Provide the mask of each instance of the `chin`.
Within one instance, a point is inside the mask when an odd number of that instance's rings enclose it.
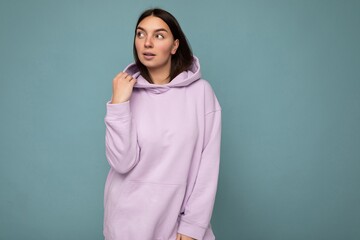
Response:
[[[145,61],[141,61],[140,59],[140,61],[145,67],[150,68],[156,68],[157,66],[157,64],[151,63]]]
[[[145,67],[150,68],[156,68],[161,67],[162,64],[157,63],[159,62],[153,61],[149,61],[141,59],[140,60],[140,61]]]
[[[167,61],[166,60],[164,61],[158,61],[161,59],[155,59],[148,61],[150,60],[143,59],[141,56],[139,59],[140,61],[146,68],[151,69],[161,68],[167,65]]]

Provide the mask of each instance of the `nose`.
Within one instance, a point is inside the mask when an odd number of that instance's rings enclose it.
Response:
[[[146,48],[150,48],[153,47],[153,43],[151,37],[152,36],[147,36],[145,40],[144,45]]]

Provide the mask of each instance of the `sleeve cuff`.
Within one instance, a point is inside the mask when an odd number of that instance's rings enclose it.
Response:
[[[108,119],[117,119],[125,117],[130,115],[130,102],[128,99],[128,101],[116,104],[111,104],[111,100],[106,103],[106,110],[107,108],[106,117]]]
[[[197,240],[202,240],[207,229],[196,225],[195,224],[191,224],[182,220],[180,220],[178,231],[178,233],[188,236]]]

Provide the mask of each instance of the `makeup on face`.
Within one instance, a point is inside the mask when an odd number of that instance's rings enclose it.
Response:
[[[174,48],[175,42],[172,35],[171,31],[166,23],[162,19],[152,16],[150,16],[143,19],[139,24],[136,29],[135,44],[139,60],[148,68],[152,68],[152,69],[166,66],[168,68],[171,61],[171,56]]]

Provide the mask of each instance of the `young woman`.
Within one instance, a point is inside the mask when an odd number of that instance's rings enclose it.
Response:
[[[106,240],[215,240],[210,224],[217,186],[220,155],[221,125],[221,107],[209,83],[201,78],[199,60],[193,56],[184,34],[175,18],[169,13],[161,9],[149,9],[141,15],[136,25],[134,41],[134,53],[135,63],[131,64],[113,79],[113,97],[107,104],[107,112],[105,117],[106,133],[106,157],[111,167],[106,181],[104,201],[104,235]]]

